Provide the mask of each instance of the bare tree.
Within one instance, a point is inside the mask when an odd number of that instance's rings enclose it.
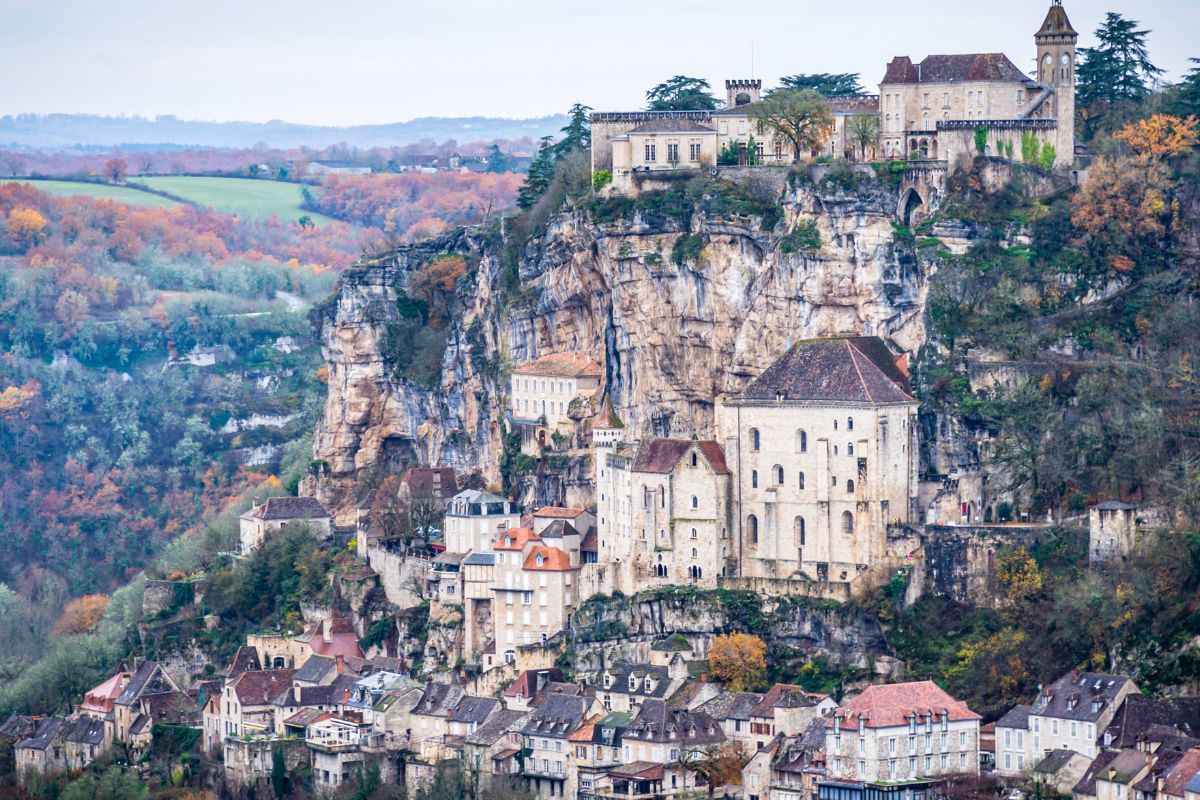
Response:
[[[22,157],[15,153],[6,152],[0,155],[0,163],[2,163],[5,171],[9,173],[11,177],[16,177],[25,169],[25,161]]]

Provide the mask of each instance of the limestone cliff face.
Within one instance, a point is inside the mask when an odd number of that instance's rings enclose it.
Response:
[[[892,236],[897,193],[865,177],[853,192],[806,180],[782,189],[780,222],[766,231],[761,217],[712,212],[708,197],[698,199],[686,229],[680,217],[636,210],[601,223],[584,209],[567,210],[549,221],[543,234],[526,245],[518,261],[520,296],[502,290],[502,237],[471,229],[368,259],[344,275],[337,297],[320,312],[322,344],[329,369],[329,393],[315,439],[315,458],[328,464],[328,475],[312,486],[349,522],[358,478],[365,470],[410,462],[450,464],[460,471],[480,471],[488,483],[498,484],[508,366],[556,352],[585,350],[603,364],[605,393],[632,436],[665,433],[677,414],[700,436],[712,435],[715,399],[739,389],[796,339],[833,334],[877,334],[914,353],[924,341],[925,276],[911,245]],[[397,302],[415,270],[438,253],[462,253],[474,267],[459,283],[438,387],[420,387],[396,373],[383,346],[388,326],[399,320]],[[794,246],[796,226],[816,226],[821,245]],[[672,258],[678,239],[704,244],[697,257]]]

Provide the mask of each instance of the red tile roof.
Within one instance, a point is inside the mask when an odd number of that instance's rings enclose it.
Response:
[[[643,441],[638,448],[633,467],[633,472],[670,473],[683,457],[695,447],[715,472],[722,475],[729,473],[722,447],[719,443],[709,440],[667,439],[648,439]]]
[[[520,365],[513,370],[513,374],[546,377],[585,378],[599,378],[601,374],[600,364],[580,353],[562,353],[542,357],[533,361]]]
[[[80,711],[104,714],[113,710],[114,702],[122,693],[132,673],[128,672],[117,672],[106,681],[86,693],[83,701],[80,705]]]
[[[553,571],[564,571],[572,569],[569,556],[559,548],[539,545],[533,547],[527,556],[523,565],[523,569],[530,570]],[[540,557],[541,563],[537,563]]]
[[[516,551],[522,551],[529,541],[541,541],[541,537],[528,527],[520,527],[501,532],[493,546],[493,550]]]
[[[916,715],[918,723],[923,723],[931,714],[935,722],[939,720],[942,712],[946,710],[949,721],[980,719],[979,715],[969,709],[965,702],[956,700],[931,681],[912,682],[870,686],[854,699],[835,710],[835,717],[840,718],[842,726],[857,727],[860,717],[868,728],[908,726],[910,716]],[[826,725],[832,726],[835,720],[831,719]]]
[[[291,669],[275,669],[271,670],[254,670],[243,673],[233,684],[232,689],[241,705],[258,706],[271,704],[280,694],[290,689],[293,676],[297,670]]]

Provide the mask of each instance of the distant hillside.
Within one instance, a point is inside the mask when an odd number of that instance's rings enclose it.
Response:
[[[440,142],[451,139],[467,142],[538,137],[555,133],[568,121],[563,114],[530,119],[512,119],[477,117],[450,118],[430,117],[395,123],[341,127],[304,125],[275,120],[264,123],[183,120],[170,115],[153,118],[137,117],[112,117],[78,114],[19,114],[0,117],[0,147],[67,148],[83,145],[107,147],[137,143],[141,147],[152,146],[249,147],[261,142],[279,148],[306,146],[319,148],[343,142],[361,148],[395,146],[425,141]]]

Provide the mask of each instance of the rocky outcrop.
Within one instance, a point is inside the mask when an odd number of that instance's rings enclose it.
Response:
[[[498,485],[504,426],[505,368],[554,352],[585,351],[604,364],[604,391],[632,436],[666,432],[678,414],[695,433],[711,436],[716,398],[737,390],[795,340],[820,335],[874,333],[890,338],[897,346],[915,352],[923,342],[924,275],[912,245],[892,236],[896,192],[861,174],[851,190],[801,177],[788,185],[778,206],[768,197],[755,209],[718,202],[721,185],[691,199],[691,214],[665,213],[635,201],[627,212],[605,216],[596,206],[572,208],[550,219],[543,233],[516,253],[501,227],[461,231],[364,260],[345,274],[333,302],[315,312],[329,374],[329,393],[314,441],[315,458],[328,470],[310,485],[345,523],[351,520],[359,476],[366,470],[413,462],[447,464]],[[473,267],[459,282],[439,381],[432,388],[418,385],[396,372],[384,345],[389,327],[401,319],[398,303],[416,270],[440,253],[464,254]],[[504,271],[516,268],[520,287],[505,289]],[[796,238],[796,231],[816,230],[821,242]],[[763,218],[779,220],[767,230]]]

